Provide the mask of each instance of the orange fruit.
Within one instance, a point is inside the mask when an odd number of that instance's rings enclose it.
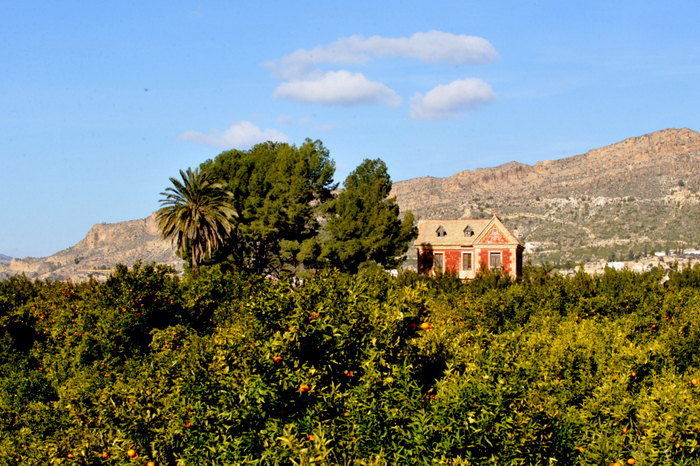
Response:
[[[67,455],[67,458],[74,458],[74,455],[70,453]]]
[[[148,463],[147,461],[147,466],[155,466],[155,462],[151,461],[149,461]]]
[[[136,456],[136,453],[134,449],[129,449],[127,452],[127,456],[131,457],[132,458]]]
[[[273,359],[274,362],[277,363],[281,361],[282,359],[282,357],[280,356],[274,356]]]
[[[691,380],[691,384],[695,386],[699,385],[698,384],[698,379],[695,378]]]
[[[628,427],[624,427],[622,430],[622,433],[625,434],[629,431]]]
[[[629,458],[627,461],[628,465],[634,465],[635,463],[635,459],[633,458]]]
[[[632,372],[631,375],[632,377],[636,377],[636,372]]]
[[[309,391],[310,387],[306,384],[302,384],[299,389],[301,393],[305,393]]]
[[[581,446],[578,447],[579,452],[583,453],[584,452],[584,448]]]
[[[106,451],[104,451],[101,456],[103,457],[101,458],[108,458],[109,455],[108,454]]]
[[[616,462],[611,465],[613,466],[622,466],[621,463],[617,462]]]
[[[422,322],[420,326],[423,330],[425,330],[433,328],[433,327],[430,323],[426,322]]]

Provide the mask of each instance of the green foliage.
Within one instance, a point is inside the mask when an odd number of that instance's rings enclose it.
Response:
[[[201,169],[212,173],[232,194],[234,207],[239,216],[236,228],[211,262],[221,264],[226,267],[265,275],[270,274],[278,276],[295,270],[300,267],[315,265],[320,250],[315,244],[319,227],[316,206],[330,199],[333,186],[334,163],[329,157],[329,153],[319,140],[313,142],[308,138],[304,144],[298,147],[284,143],[261,143],[246,151],[233,150],[221,153],[213,161],[209,160],[201,164]]]
[[[196,272],[200,263],[204,260],[205,254],[211,257],[212,251],[222,245],[225,237],[233,227],[233,218],[238,215],[231,205],[231,193],[222,189],[223,184],[214,183],[210,172],[188,169],[186,173],[180,170],[182,182],[174,178],[169,178],[175,188],[169,187],[161,194],[166,197],[160,201],[163,207],[156,212],[162,238],[177,244],[177,248],[181,256],[189,255],[192,269]]]
[[[332,192],[338,185],[333,183],[334,164],[322,142],[308,139],[299,147],[283,143],[265,142],[247,151],[231,150],[201,164],[198,170],[182,173],[183,183],[171,178],[175,188],[168,188],[165,193],[164,206],[159,212],[159,221],[165,237],[177,242],[180,256],[191,263],[192,270],[196,272],[200,263],[220,266],[223,271],[245,272],[278,278],[287,277],[307,277],[328,266],[355,274],[362,268],[378,264],[386,268],[397,268],[405,259],[404,254],[417,234],[412,213],[408,211],[401,220],[395,198],[388,198],[392,184],[385,164],[380,160],[366,160],[345,180],[345,189],[334,199]],[[322,229],[320,220],[324,215],[328,223]]]
[[[34,282],[18,277],[0,283],[0,464],[145,465],[149,460],[158,465],[407,464],[610,464],[634,458],[637,464],[697,464],[700,459],[700,268],[674,272],[664,287],[658,275],[608,269],[603,276],[554,276],[544,267],[532,268],[518,284],[498,274],[484,273],[467,285],[449,274],[430,278],[402,270],[396,278],[377,267],[364,267],[356,276],[325,270],[302,283],[285,280],[269,281],[257,275],[223,272],[221,267],[203,267],[199,274],[179,281],[168,268],[137,264],[132,270],[120,265],[106,283]]]
[[[380,159],[371,160],[366,159],[345,179],[343,192],[326,206],[325,210],[329,215],[327,230],[330,237],[323,245],[323,256],[333,267],[355,274],[362,265],[369,262],[380,264],[386,268],[397,268],[404,260],[403,254],[407,251],[409,244],[417,235],[417,228],[413,225],[414,220],[412,212],[406,212],[402,222],[399,218],[399,208],[395,198],[388,198],[392,185],[386,166]]]

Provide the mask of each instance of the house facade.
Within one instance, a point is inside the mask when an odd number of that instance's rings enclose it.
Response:
[[[506,228],[497,216],[490,219],[434,220],[421,220],[418,225],[419,232],[415,244],[418,260],[418,272],[422,274],[451,271],[457,273],[462,280],[472,280],[483,266],[486,270],[499,269],[518,281],[522,276],[523,254],[524,247],[515,235]]]

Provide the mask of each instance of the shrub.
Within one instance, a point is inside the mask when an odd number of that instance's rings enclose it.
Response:
[[[328,270],[301,283],[284,280],[273,282],[254,275],[225,273],[213,266],[181,281],[169,269],[139,264],[130,269],[119,265],[106,283],[32,282],[22,277],[0,282],[0,432],[0,464],[64,464],[72,454],[71,464],[252,464],[480,464],[546,464],[553,459],[562,464],[610,464],[634,458],[641,464],[696,464],[700,413],[700,291],[695,268],[673,273],[665,288],[658,274],[608,270],[600,277],[579,272],[571,278],[551,274],[547,267],[531,268],[523,281],[515,283],[498,274],[484,274],[467,286],[450,274],[427,277],[404,271],[395,277],[371,267],[352,277]],[[137,459],[126,456],[133,448]]]

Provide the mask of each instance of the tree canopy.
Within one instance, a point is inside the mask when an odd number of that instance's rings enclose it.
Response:
[[[414,218],[411,212],[407,212],[401,221],[395,197],[389,198],[392,183],[385,163],[379,159],[365,159],[346,179],[344,183],[345,190],[338,195],[337,199],[329,202],[325,209],[329,216],[326,227],[329,237],[323,248],[323,257],[333,266],[348,272],[355,273],[363,264],[376,263],[388,268],[398,267],[404,259],[403,254],[407,251],[409,244],[417,235],[417,230],[414,225]]]
[[[237,217],[233,223],[231,215],[212,229],[204,225],[202,231],[211,238],[204,242],[208,253],[206,258],[200,249],[190,250],[196,243],[192,241],[177,242],[181,256],[192,263],[194,270],[199,263],[275,277],[332,267],[354,274],[366,265],[373,264],[395,269],[402,263],[409,244],[417,235],[412,212],[407,212],[401,220],[396,198],[389,198],[392,183],[385,163],[379,159],[366,159],[345,179],[344,190],[335,197],[333,192],[338,186],[333,180],[335,164],[321,141],[307,139],[301,146],[271,142],[261,143],[246,151],[236,150],[225,151],[212,160],[205,161],[199,168],[209,184],[215,182],[216,188],[226,193],[228,206]],[[166,227],[170,238],[177,231],[171,218],[166,224],[165,207],[161,213],[161,229]],[[177,189],[184,192],[176,201],[173,193],[166,201],[175,205],[187,196],[188,188],[176,183]]]
[[[200,263],[205,259],[205,252],[210,256],[214,250],[224,243],[233,226],[233,218],[237,215],[230,202],[232,194],[224,190],[222,184],[215,183],[210,172],[188,169],[186,173],[180,170],[182,182],[173,177],[169,178],[174,187],[168,187],[161,195],[166,197],[159,202],[164,206],[156,212],[162,239],[170,240],[176,244],[181,257],[189,256],[192,269],[196,272]]]
[[[338,186],[333,184],[335,166],[322,142],[307,140],[300,146],[271,142],[261,143],[246,151],[232,150],[221,153],[213,160],[208,160],[199,167],[209,172],[232,193],[232,205],[239,215],[236,227],[212,260],[218,263],[228,264],[239,269],[267,275],[278,275],[295,271],[299,266],[314,266],[321,251],[316,239],[319,228],[317,208],[333,197],[330,192]]]

